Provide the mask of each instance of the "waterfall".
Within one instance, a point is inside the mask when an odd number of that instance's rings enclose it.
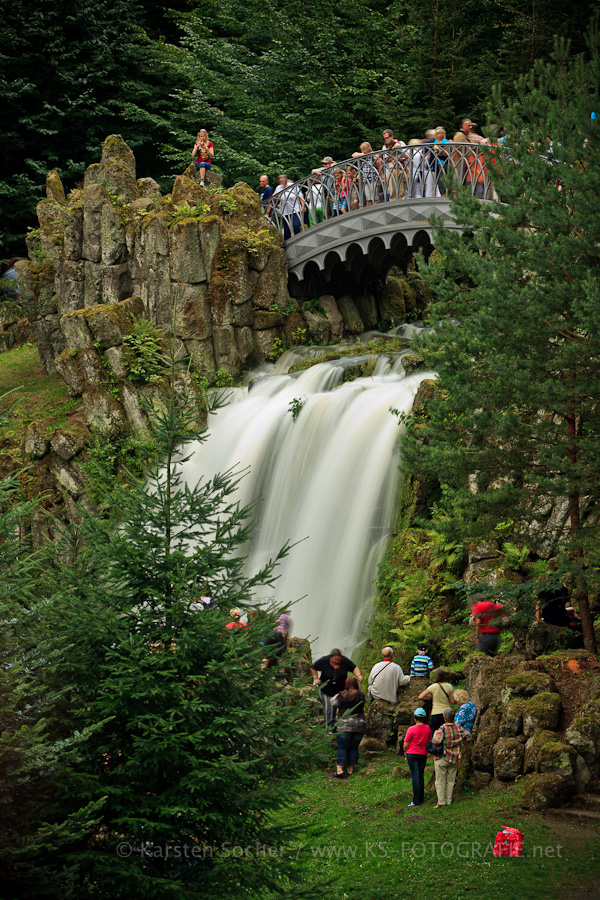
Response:
[[[282,564],[273,595],[279,605],[295,604],[292,608],[293,634],[311,639],[313,656],[326,653],[335,646],[350,654],[360,642],[379,562],[394,522],[400,478],[398,444],[401,427],[391,409],[409,412],[420,382],[432,373],[404,374],[399,356],[381,355],[372,376],[342,383],[343,367],[366,357],[355,357],[317,364],[298,375],[274,374],[257,378],[246,388],[233,388],[228,404],[209,417],[209,436],[205,443],[185,448],[194,454],[184,466],[183,475],[189,485],[232,467],[249,469],[239,488],[237,497],[242,505],[255,502],[253,538],[248,549],[248,572],[256,572],[288,540],[297,544]],[[295,419],[289,406],[294,400],[303,404]],[[286,364],[291,365],[294,359],[292,350]]]

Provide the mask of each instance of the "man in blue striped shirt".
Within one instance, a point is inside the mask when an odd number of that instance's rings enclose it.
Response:
[[[410,673],[411,677],[429,677],[434,667],[431,659],[428,654],[428,649],[425,644],[419,643],[417,649],[417,654],[412,658]]]

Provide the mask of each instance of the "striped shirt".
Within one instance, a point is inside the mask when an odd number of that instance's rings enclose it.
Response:
[[[427,654],[418,653],[413,659],[411,663],[410,676],[423,677],[428,676],[429,673],[432,672],[434,667],[431,659]]]
[[[444,725],[437,729],[432,739],[432,744],[440,744],[443,739],[444,745],[444,753],[441,758],[452,764],[456,764],[461,757],[461,745],[463,741],[468,742],[471,740],[471,735],[461,726],[454,723],[444,723]]]

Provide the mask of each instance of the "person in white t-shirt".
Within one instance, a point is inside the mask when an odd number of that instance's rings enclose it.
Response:
[[[278,185],[274,192],[272,199],[274,208],[281,214],[283,227],[284,239],[287,240],[292,234],[297,235],[302,229],[302,216],[305,206],[305,202],[300,188],[295,186],[285,173],[278,176]]]
[[[405,199],[406,193],[406,176],[403,161],[403,155],[399,153],[383,153],[381,158],[384,166],[384,170],[387,174],[387,191],[388,195],[387,199],[392,200]],[[407,145],[401,140],[396,139],[391,128],[385,128],[382,134],[384,141],[381,151],[392,150],[400,150]]]
[[[404,674],[400,666],[393,662],[393,649],[389,646],[382,649],[383,660],[373,666],[369,675],[368,686],[368,694],[371,699],[384,700],[396,704],[398,688],[407,686],[410,682],[410,676]]]

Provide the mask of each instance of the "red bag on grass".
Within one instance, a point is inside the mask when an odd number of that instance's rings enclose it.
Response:
[[[502,831],[498,832],[495,840],[493,854],[498,857],[504,856],[513,857],[517,857],[521,855],[523,847],[524,836],[518,829],[503,826]]]

